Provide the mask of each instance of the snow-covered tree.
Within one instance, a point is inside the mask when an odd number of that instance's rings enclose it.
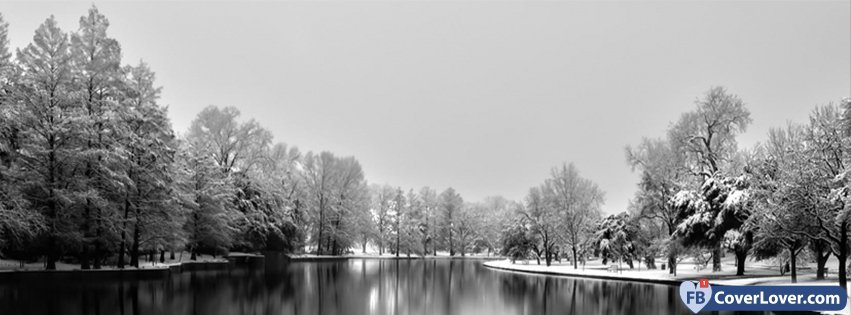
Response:
[[[406,213],[406,203],[407,201],[403,192],[400,188],[397,187],[392,202],[392,211],[393,223],[392,227],[393,231],[394,245],[393,253],[398,257],[399,257],[401,249],[402,236],[404,232],[402,223],[405,219]]]
[[[420,231],[420,242],[423,249],[423,255],[431,254],[436,255],[437,230],[438,204],[437,192],[429,187],[424,187],[419,190],[418,198],[419,196],[422,217],[418,227]]]
[[[560,231],[561,239],[560,243],[572,251],[572,262],[575,269],[577,268],[578,254],[582,250],[581,246],[587,242],[591,237],[594,224],[600,216],[602,206],[604,202],[604,192],[591,180],[581,177],[575,165],[571,163],[552,168],[550,178],[545,181],[541,188],[546,207],[557,213],[560,218],[562,231]]]
[[[46,230],[40,239],[43,250],[47,257],[46,269],[55,269],[57,261],[65,250],[77,247],[81,238],[79,230],[69,219],[73,216],[72,207],[84,197],[84,191],[79,187],[75,172],[81,159],[78,146],[82,128],[80,122],[81,108],[72,100],[71,71],[68,35],[59,28],[55,19],[51,16],[36,30],[32,43],[17,52],[17,60],[22,72],[18,82],[8,97],[21,107],[15,117],[21,129],[16,131],[15,158],[20,167],[20,185],[26,196],[29,206],[41,213],[45,220]]]
[[[476,211],[475,206],[469,203],[464,203],[454,215],[452,226],[457,239],[456,246],[457,251],[460,251],[461,256],[465,256],[466,253],[472,250],[477,233],[481,230],[483,219],[482,215],[485,214],[481,211]]]
[[[392,186],[386,185],[375,185],[371,187],[371,206],[373,214],[373,220],[376,226],[376,243],[380,255],[384,253],[385,248],[389,246],[391,242],[392,226],[393,222],[392,215],[392,206],[395,195],[395,190]]]
[[[533,250],[536,255],[536,260],[540,265],[540,258],[544,258],[547,266],[549,266],[554,258],[557,244],[559,240],[560,234],[563,230],[563,224],[564,220],[554,208],[548,205],[540,187],[533,187],[529,191],[526,197],[524,210],[521,213],[529,225],[529,229],[535,241]]]
[[[500,196],[485,197],[482,202],[477,203],[472,207],[472,211],[476,212],[475,216],[480,220],[477,230],[475,245],[478,250],[483,250],[489,253],[500,252],[502,232],[511,222],[513,213],[517,208],[517,204]]]
[[[309,152],[304,156],[302,173],[307,199],[308,216],[311,228],[310,241],[316,245],[316,253],[321,254],[340,254],[349,249],[356,237],[357,231],[352,224],[358,217],[354,213],[367,210],[369,203],[368,190],[362,169],[358,161],[353,157],[340,158],[329,152],[323,152],[316,154]]]
[[[406,202],[401,228],[402,232],[402,249],[409,257],[411,253],[426,255],[421,242],[424,233],[423,224],[425,217],[423,202],[420,197],[413,189],[409,189],[405,196]]]
[[[118,192],[117,199],[121,200],[117,206],[121,209],[120,240],[118,251],[118,268],[124,267],[126,250],[130,252],[130,265],[138,267],[141,247],[146,247],[175,250],[184,242],[180,227],[184,220],[183,211],[175,201],[174,186],[175,170],[174,166],[177,143],[167,113],[167,109],[157,103],[161,89],[155,85],[155,76],[146,63],[141,62],[136,66],[128,66],[124,68],[123,90],[124,95],[118,111],[121,128],[125,130],[115,142],[121,143],[125,156],[121,170],[126,183]],[[128,234],[132,240],[127,248]]]
[[[214,106],[208,106],[199,113],[193,121],[187,134],[187,139],[204,152],[212,156],[218,166],[226,173],[237,171],[250,171],[256,164],[261,163],[265,152],[271,144],[272,136],[270,132],[261,126],[253,119],[243,122],[236,121],[240,115],[239,110],[234,107],[227,107],[221,108]]]
[[[626,262],[632,270],[634,267],[633,260],[637,259],[637,248],[636,243],[638,236],[638,227],[633,224],[634,222],[628,213],[622,212],[623,213],[610,215],[602,219],[597,223],[594,235],[594,240],[605,265],[609,259],[616,261],[620,260]]]
[[[464,204],[463,198],[451,187],[443,191],[439,197],[439,204],[441,216],[440,228],[445,247],[449,252],[450,256],[454,256],[457,251],[456,243],[457,239],[456,234],[457,234],[456,225],[457,216]]]
[[[525,218],[519,217],[510,222],[501,233],[501,247],[500,254],[509,258],[513,264],[516,260],[527,259],[535,245],[533,236],[531,237],[527,222]]]
[[[281,143],[275,143],[259,165],[250,174],[254,181],[258,182],[260,186],[265,187],[267,193],[275,202],[275,210],[268,214],[276,217],[270,221],[276,221],[281,234],[275,233],[275,237],[284,237],[279,240],[267,238],[266,245],[271,246],[275,249],[287,251],[294,251],[302,248],[304,240],[304,213],[305,187],[300,174],[299,164],[302,157],[301,153],[297,147]]]
[[[438,194],[435,190],[429,187],[422,187],[419,193],[422,203],[424,214],[424,219],[422,227],[424,231],[422,235],[423,239],[422,240],[425,254],[430,253],[435,256],[440,242],[440,232],[439,228],[440,216],[440,207]],[[430,245],[431,250],[428,249]]]
[[[846,284],[849,237],[849,211],[847,203],[848,179],[847,173],[849,150],[849,128],[848,119],[844,112],[847,108],[847,99],[841,105],[831,104],[816,107],[810,115],[809,123],[804,130],[804,140],[807,145],[803,149],[806,164],[801,165],[808,176],[802,177],[807,183],[806,199],[807,203],[805,210],[808,215],[815,218],[818,230],[809,236],[814,240],[829,242],[832,251],[840,262],[839,271],[840,284],[845,288]]]
[[[738,153],[736,137],[739,133],[744,132],[751,121],[750,113],[741,98],[728,92],[722,87],[713,87],[700,99],[696,100],[696,110],[684,113],[681,117],[667,132],[674,151],[684,159],[683,168],[694,177],[690,180],[686,180],[683,193],[673,202],[683,205],[690,205],[694,207],[677,207],[682,210],[689,209],[689,215],[696,214],[679,225],[698,224],[711,225],[715,214],[719,213],[723,200],[713,195],[715,191],[719,191],[724,178],[741,172],[729,166]],[[721,247],[724,233],[715,233],[700,242],[713,249],[713,271],[721,271]],[[684,226],[683,232],[692,229]],[[697,198],[702,194],[704,198]],[[706,203],[701,203],[701,199]]]
[[[107,35],[109,20],[92,5],[87,15],[79,19],[79,31],[70,35],[71,73],[73,77],[74,101],[79,103],[82,110],[81,121],[83,125],[81,155],[84,161],[83,174],[78,183],[87,191],[84,202],[80,228],[83,238],[80,258],[82,269],[89,269],[93,259],[95,269],[99,269],[105,248],[111,244],[107,239],[115,236],[107,234],[116,229],[117,213],[111,209],[117,209],[118,197],[109,193],[119,191],[127,184],[120,170],[125,164],[124,160],[128,158],[124,150],[116,149],[119,145],[119,139],[126,131],[118,118],[120,114],[119,101],[124,97],[122,93],[121,52],[118,42]]]
[[[745,224],[750,218],[753,207],[749,199],[749,182],[746,175],[721,178],[717,175],[707,179],[698,191],[683,190],[677,193],[671,201],[672,206],[678,209],[679,221],[674,234],[687,246],[697,246],[705,248],[714,248],[719,245],[735,250],[738,267],[737,273],[743,274],[746,259],[752,240],[752,224]]]
[[[666,139],[652,139],[644,138],[637,147],[627,147],[626,152],[627,161],[634,171],[640,171],[640,180],[638,184],[638,189],[632,202],[633,211],[639,218],[657,222],[665,228],[662,236],[654,242],[661,244],[666,244],[665,248],[669,273],[674,274],[676,270],[677,256],[682,250],[679,241],[669,241],[675,235],[675,231],[678,224],[677,210],[670,201],[681,189],[682,182],[688,175],[684,170],[682,156],[673,150],[670,140]]]
[[[233,206],[234,187],[230,177],[223,173],[216,160],[209,155],[204,154],[204,149],[198,149],[188,142],[183,142],[176,158],[177,167],[176,182],[180,197],[180,202],[186,214],[184,229],[186,236],[186,248],[191,254],[193,260],[201,253],[219,254],[224,253],[231,247],[234,237],[237,232],[235,223],[242,219],[239,212]]]
[[[16,155],[20,147],[20,131],[22,127],[18,118],[24,108],[14,98],[14,84],[16,80],[16,68],[11,57],[8,36],[8,25],[0,13],[0,247],[0,252],[6,257],[24,259],[27,253],[32,251],[29,247],[34,237],[45,229],[44,221],[41,212],[33,211],[20,186],[23,181],[23,173]]]

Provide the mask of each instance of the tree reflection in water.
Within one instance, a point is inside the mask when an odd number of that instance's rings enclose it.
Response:
[[[0,283],[0,314],[117,314],[126,315],[182,314],[205,315],[230,314],[532,314],[690,314],[680,301],[675,287],[660,285],[553,277],[488,270],[477,260],[422,259],[402,260],[355,259],[344,261],[302,262],[287,263],[270,257],[264,268],[235,268],[223,271],[203,271],[176,273],[164,279],[153,280],[67,281],[37,280]]]

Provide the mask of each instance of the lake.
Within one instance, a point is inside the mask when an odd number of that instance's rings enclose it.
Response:
[[[47,279],[0,283],[0,314],[64,314],[117,314],[126,315],[190,314],[197,315],[244,314],[547,314],[692,314],[680,303],[676,286],[532,275],[493,270],[483,266],[481,260],[441,259],[384,260],[374,259],[351,259],[319,262],[266,262],[265,267],[234,267],[229,270],[184,272],[147,280],[57,281]]]

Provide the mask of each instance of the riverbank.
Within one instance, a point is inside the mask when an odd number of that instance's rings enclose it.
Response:
[[[683,281],[688,280],[709,279],[711,284],[728,285],[768,285],[791,284],[791,280],[789,274],[781,276],[776,269],[763,265],[756,264],[747,268],[744,276],[735,276],[736,266],[729,261],[722,262],[722,272],[713,272],[708,268],[698,270],[693,263],[684,262],[677,266],[677,276],[669,275],[668,270],[656,269],[649,270],[645,269],[629,269],[624,265],[619,269],[610,265],[604,265],[598,260],[587,262],[584,266],[580,265],[577,269],[567,262],[558,263],[554,262],[551,266],[539,265],[534,261],[519,261],[512,263],[506,260],[484,262],[485,266],[495,269],[515,272],[600,279],[605,280],[628,281],[654,283],[672,285],[678,285]],[[797,285],[838,285],[838,278],[836,274],[830,274],[823,280],[817,280],[815,273],[809,270],[799,270]]]

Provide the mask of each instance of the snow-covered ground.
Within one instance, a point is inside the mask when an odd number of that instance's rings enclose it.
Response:
[[[748,261],[744,276],[735,276],[736,270],[735,263],[732,257],[727,257],[722,260],[722,272],[711,272],[711,265],[699,270],[691,260],[686,259],[677,266],[677,276],[670,275],[668,270],[658,269],[649,270],[635,263],[635,269],[629,269],[626,264],[611,264],[605,265],[599,260],[592,260],[580,265],[576,268],[568,261],[554,262],[548,268],[542,260],[540,265],[534,260],[511,262],[507,260],[503,260],[487,262],[486,265],[497,268],[528,272],[548,273],[568,275],[631,280],[645,280],[663,282],[707,278],[712,283],[735,285],[754,284],[779,284],[791,282],[790,274],[780,275],[778,267],[761,262]],[[798,269],[798,282],[810,284],[838,284],[838,277],[836,273],[836,260],[827,262],[830,269],[827,279],[815,281],[815,271],[813,266],[804,266]]]
[[[777,267],[751,262],[751,266],[747,264],[744,276],[735,276],[736,268],[731,259],[724,259],[722,263],[722,272],[712,272],[710,267],[698,271],[695,264],[687,261],[680,263],[677,269],[677,276],[670,275],[667,270],[649,270],[645,269],[639,270],[636,263],[636,269],[631,270],[625,265],[621,265],[619,270],[610,269],[612,265],[603,265],[600,260],[586,262],[585,266],[580,264],[577,268],[565,261],[560,263],[555,262],[550,266],[546,266],[543,260],[539,266],[535,260],[527,261],[519,261],[512,263],[508,260],[489,261],[484,263],[486,266],[503,270],[532,273],[593,278],[621,281],[638,281],[677,285],[685,280],[708,278],[711,284],[728,285],[792,285],[790,275],[780,275]],[[795,285],[838,285],[838,277],[835,273],[835,259],[833,264],[828,264],[831,271],[825,280],[816,280],[815,271],[810,268],[798,270],[798,281]],[[847,306],[844,310],[837,314],[851,314],[851,306]],[[849,300],[851,300],[851,290],[849,290]]]

